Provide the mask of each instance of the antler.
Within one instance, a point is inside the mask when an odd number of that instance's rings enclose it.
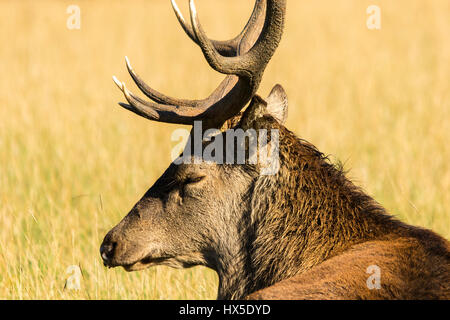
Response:
[[[128,91],[124,83],[119,81],[114,76],[114,81],[124,94],[129,104],[119,104],[123,107],[139,115],[152,120],[163,122],[191,125],[198,120],[203,120],[203,128],[220,128],[225,121],[239,113],[244,106],[249,102],[258,89],[264,70],[274,53],[281,39],[284,23],[286,4],[286,0],[256,0],[255,8],[249,21],[240,35],[230,41],[220,41],[210,40],[206,35],[199,22],[194,1],[190,0],[190,12],[192,28],[187,25],[174,0],[171,1],[178,19],[186,32],[193,41],[199,45],[206,59],[212,68],[228,76],[209,97],[203,100],[188,100],[172,98],[158,92],[147,85],[134,71],[126,57],[128,71],[142,92],[155,102],[145,101]]]
[[[249,50],[249,46],[244,50],[240,46],[241,42],[253,45],[263,26],[266,9],[266,0],[256,0],[255,6],[252,14],[248,22],[242,32],[238,36],[233,39],[226,41],[210,40],[220,54],[226,56],[234,56]],[[185,20],[175,1],[176,0],[171,0],[174,11],[179,22],[186,33],[192,40],[200,46],[200,44],[191,26],[186,24]],[[244,37],[248,38],[252,37],[254,39],[245,39],[243,42]]]

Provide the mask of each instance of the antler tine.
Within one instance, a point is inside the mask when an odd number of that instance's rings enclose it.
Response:
[[[256,0],[256,2],[252,13],[246,25],[239,35],[232,39],[227,41],[211,40],[214,46],[219,53],[224,56],[230,57],[238,55],[241,42],[245,37],[258,27],[258,23],[264,15],[266,6],[266,0]],[[197,38],[193,29],[189,24],[187,24],[175,0],[171,0],[172,6],[176,16],[180,24],[185,32],[189,37],[193,41],[200,46],[200,42]]]
[[[170,97],[159,92],[153,89],[143,81],[143,80],[132,68],[128,57],[125,57],[128,72],[136,84],[143,93],[149,98],[158,103],[168,105],[176,105],[190,107],[196,107],[201,105],[201,101],[193,100],[178,99]]]
[[[196,36],[206,59],[212,68],[219,72],[226,74],[234,74],[251,79],[262,73],[277,47],[281,39],[282,32],[284,25],[284,21],[286,5],[286,0],[268,0],[265,23],[262,31],[256,43],[250,51],[242,55],[235,57],[226,57],[221,55],[216,49],[213,44],[208,38],[202,28],[198,19],[194,0],[190,0],[190,4],[191,22]]]
[[[129,104],[119,103],[120,106],[136,114],[153,121],[168,123],[191,125],[201,114],[198,109],[158,104],[145,101],[136,96],[129,91],[124,83],[119,81],[114,75],[113,79],[115,83],[124,95]]]
[[[187,25],[185,20],[175,0],[171,0],[172,7],[179,22],[185,32],[189,37],[191,40],[198,44],[198,41],[191,27],[192,26]]]

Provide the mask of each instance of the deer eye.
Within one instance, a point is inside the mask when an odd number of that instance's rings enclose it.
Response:
[[[199,176],[197,177],[191,177],[187,178],[184,182],[185,185],[188,185],[197,183],[203,180],[206,176]]]

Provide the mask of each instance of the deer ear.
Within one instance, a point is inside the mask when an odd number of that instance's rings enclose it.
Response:
[[[285,91],[281,85],[276,84],[269,95],[266,100],[267,104],[267,110],[269,114],[282,124],[285,124],[288,116],[288,99],[287,95]]]
[[[266,100],[257,95],[254,96],[249,106],[245,111],[242,116],[240,122],[240,127],[244,129],[247,128],[254,128],[256,124],[257,120],[262,118],[266,115],[269,115],[279,122],[280,124],[284,124],[286,122],[288,111],[288,101],[287,96],[284,90],[281,85],[276,85],[272,90],[270,94]]]

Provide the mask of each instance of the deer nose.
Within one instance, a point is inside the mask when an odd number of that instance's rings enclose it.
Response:
[[[100,249],[100,253],[102,258],[105,265],[106,266],[108,266],[114,256],[115,249],[118,243],[109,241],[104,241],[101,246]]]

